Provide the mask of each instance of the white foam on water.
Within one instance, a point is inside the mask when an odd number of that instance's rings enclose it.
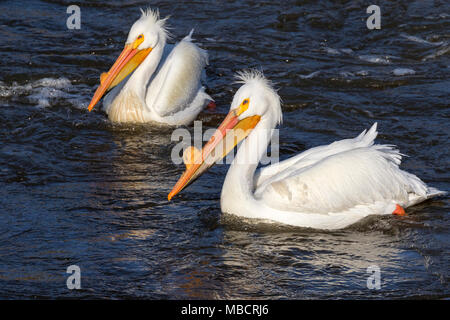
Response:
[[[314,72],[313,72],[307,75],[299,75],[300,78],[305,79],[309,79],[313,78],[319,74],[320,74],[320,71],[316,71]]]
[[[339,50],[342,51],[340,52],[347,54],[352,54],[355,52],[350,48],[344,48]]]
[[[87,106],[86,102],[81,100],[78,94],[70,93],[74,89],[70,80],[64,77],[59,78],[43,78],[29,83],[21,84],[14,82],[9,85],[3,82],[0,82],[0,98],[4,98],[12,100],[17,100],[15,99],[23,100],[36,106],[42,108],[50,107],[62,99],[67,101],[70,104],[78,108],[82,108]]]
[[[34,93],[28,96],[28,98],[31,102],[36,104],[40,107],[50,107],[51,105],[51,100],[54,99],[60,98],[64,96],[64,92],[59,89],[52,87],[42,87],[34,91]]]
[[[414,75],[416,73],[415,70],[407,68],[397,68],[393,70],[393,74],[396,76]]]
[[[365,70],[361,70],[357,72],[356,71],[356,75],[361,76],[365,76],[369,75],[369,71]]]
[[[444,46],[443,48],[439,49],[433,53],[426,56],[422,59],[422,61],[426,61],[432,59],[434,59],[449,52],[450,50],[450,46]]]
[[[402,33],[404,34],[399,35],[402,37],[413,42],[419,43],[421,44],[425,44],[433,46],[439,46],[445,43],[443,41],[437,42],[431,42],[426,40],[419,37],[406,34]]]
[[[35,84],[37,86],[51,87],[59,89],[67,88],[72,86],[71,81],[68,79],[63,77],[61,78],[56,79],[50,78],[44,78],[36,81]]]
[[[349,71],[343,71],[339,72],[339,74],[340,76],[345,78],[354,77],[355,74]]]
[[[327,54],[334,55],[339,55],[341,54],[339,50],[337,49],[331,48],[325,47],[327,48],[324,48]]]
[[[349,48],[347,48],[337,49],[328,47],[324,47],[324,51],[325,50],[327,54],[332,55],[336,55],[349,54],[347,55],[353,54],[353,50]]]
[[[359,55],[358,57],[360,60],[372,63],[379,64],[390,64],[391,62],[391,57],[389,56],[370,55]]]

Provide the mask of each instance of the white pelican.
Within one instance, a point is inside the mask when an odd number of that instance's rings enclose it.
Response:
[[[182,125],[191,123],[207,103],[213,100],[204,90],[200,82],[208,57],[206,51],[201,49],[193,43],[191,38],[192,32],[181,41],[171,50],[166,45],[168,34],[165,24],[167,19],[160,19],[159,12],[148,9],[147,11],[141,10],[142,16],[132,25],[124,48],[117,60],[108,72],[101,75],[99,85],[88,107],[90,112],[107,90],[112,90],[104,99],[104,108],[110,120],[114,122],[156,122],[171,125]]]
[[[282,118],[280,98],[269,82],[259,71],[241,72],[238,77],[243,86],[235,93],[229,113],[201,152],[192,147],[184,155],[186,169],[169,195],[169,200],[230,151],[239,141],[244,140],[240,146],[226,176],[221,195],[221,206],[222,212],[248,218],[253,218],[290,225],[320,229],[337,229],[346,227],[369,215],[376,214],[392,214],[405,215],[404,208],[408,207],[434,196],[446,193],[429,187],[416,176],[400,169],[401,155],[392,145],[377,145],[373,143],[377,133],[375,123],[368,132],[364,131],[356,138],[337,141],[332,144],[313,148],[281,162],[256,170],[261,157],[265,154],[275,128]]]

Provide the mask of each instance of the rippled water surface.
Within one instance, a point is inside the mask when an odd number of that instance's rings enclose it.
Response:
[[[254,225],[220,214],[220,192],[227,166],[217,166],[169,203],[165,198],[184,168],[171,163],[170,153],[175,143],[171,141],[172,128],[143,125],[117,125],[110,123],[101,111],[86,112],[100,73],[108,70],[122,48],[129,28],[149,1],[78,1],[82,13],[80,30],[68,30],[66,26],[68,0],[40,1],[0,1],[0,298],[237,298],[428,298],[449,297],[449,200],[445,197],[429,201],[410,209],[407,217],[371,217],[345,230],[330,232],[266,225]],[[200,114],[205,129],[216,127],[227,111],[237,85],[233,83],[233,73],[244,68],[257,67],[276,83],[283,101],[284,122],[280,128],[280,150],[283,159],[311,147],[354,136],[377,121],[379,125],[379,142],[397,144],[404,155],[403,168],[417,175],[430,185],[449,191],[450,4],[446,1],[379,1],[382,15],[381,30],[367,30],[367,1],[261,1],[150,1],[165,16],[169,14],[174,43],[195,27],[194,37],[198,44],[209,51],[210,63],[207,69],[208,91],[217,101],[217,109]],[[73,263],[81,267],[82,290],[72,291],[66,288],[66,268]],[[369,290],[366,286],[367,268],[375,264],[381,269],[381,290]]]

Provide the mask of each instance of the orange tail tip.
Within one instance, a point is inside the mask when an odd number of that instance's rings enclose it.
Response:
[[[210,110],[214,110],[216,107],[216,103],[214,101],[210,101],[207,106],[207,109]]]
[[[406,215],[405,211],[400,205],[396,204],[396,208],[392,213],[392,214],[400,216],[402,216]]]

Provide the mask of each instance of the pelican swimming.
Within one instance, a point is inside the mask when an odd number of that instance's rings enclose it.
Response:
[[[193,121],[207,103],[214,100],[205,91],[200,82],[208,57],[206,52],[193,43],[191,38],[192,32],[176,45],[172,49],[165,45],[168,38],[168,32],[165,24],[167,19],[160,19],[159,12],[149,9],[145,11],[141,9],[142,15],[131,27],[124,49],[114,64],[108,72],[101,75],[99,85],[88,107],[90,112],[107,91],[111,90],[104,99],[103,106],[110,120],[114,122],[156,122],[171,125],[185,125]]]
[[[337,141],[329,145],[315,147],[286,160],[257,170],[258,164],[265,153],[273,134],[273,129],[281,122],[282,116],[280,99],[270,82],[258,71],[240,72],[238,79],[243,84],[234,96],[229,113],[205,146],[199,151],[193,147],[186,149],[184,156],[186,169],[168,196],[169,200],[234,148],[236,144],[242,141],[225,178],[221,195],[221,208],[222,212],[248,218],[253,218],[290,225],[320,229],[337,229],[346,227],[369,215],[395,214],[404,215],[404,209],[434,196],[446,193],[429,187],[416,176],[400,169],[401,155],[392,145],[378,145],[373,143],[377,135],[376,122],[368,132],[364,131],[356,138]]]

